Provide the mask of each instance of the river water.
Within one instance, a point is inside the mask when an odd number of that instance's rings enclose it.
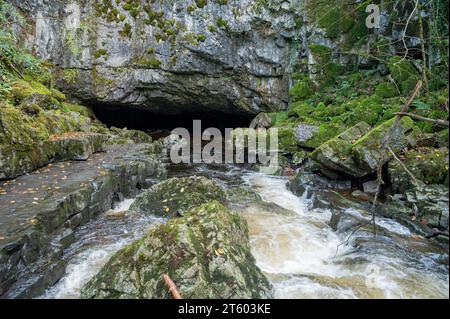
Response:
[[[342,245],[348,238],[348,232],[334,231],[329,224],[332,212],[328,210],[311,209],[307,199],[297,197],[287,189],[287,178],[268,176],[232,166],[197,165],[173,168],[170,176],[202,175],[216,180],[229,189],[245,186],[256,192],[261,198],[262,202],[244,203],[234,203],[235,209],[248,220],[252,250],[258,265],[273,285],[275,298],[449,298],[449,285],[448,266],[438,262],[440,258],[448,258],[448,251],[410,233],[408,229],[393,220],[380,218],[376,221],[384,235],[376,239],[368,232],[357,233],[354,240]],[[150,228],[164,222],[164,220],[129,212],[125,214],[134,199],[127,199],[116,207],[76,231],[77,242],[67,249],[64,257],[68,263],[66,274],[56,285],[47,290],[41,298],[79,298],[81,287],[94,276],[115,252],[141,236]],[[370,219],[368,213],[348,208],[347,214],[361,220]]]

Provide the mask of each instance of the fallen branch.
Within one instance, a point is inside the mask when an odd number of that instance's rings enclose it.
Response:
[[[424,117],[414,114],[402,112],[398,112],[400,113],[395,113],[396,115],[407,116],[414,119],[421,121],[432,123],[440,126],[449,127],[449,121],[441,120],[437,119],[433,119]]]
[[[379,197],[381,193],[382,186],[384,182],[382,178],[382,170],[385,158],[386,158],[385,150],[389,150],[393,153],[392,149],[388,146],[392,138],[393,134],[397,128],[403,116],[401,113],[406,113],[415,98],[419,93],[422,87],[423,83],[420,79],[417,83],[415,88],[411,95],[402,107],[400,114],[397,114],[397,117],[395,121],[388,132],[383,139],[381,147],[380,147],[382,154],[377,164],[377,188],[371,208],[372,218],[367,223],[362,223],[355,228],[350,234],[346,240],[338,245],[336,251],[336,255],[337,255],[339,247],[343,245],[348,243],[353,235],[360,229],[364,226],[371,223],[373,224],[373,232],[375,237],[377,235],[376,226],[376,210]]]
[[[163,279],[165,283],[168,287],[173,299],[182,299],[181,295],[178,290],[175,284],[167,274],[163,274]]]
[[[393,124],[388,132],[382,140],[382,144],[380,148],[382,154],[377,164],[377,188],[372,205],[371,209],[372,213],[373,231],[376,237],[376,208],[379,197],[381,193],[382,185],[384,185],[384,182],[382,178],[382,169],[386,157],[385,150],[390,149],[389,144],[403,116],[402,114],[407,112],[410,106],[415,98],[419,93],[423,85],[423,81],[419,79],[414,90],[407,101],[403,106],[399,115],[398,113]]]
[[[398,158],[391,148],[392,147],[388,147],[388,149],[395,160],[397,160],[404,170],[409,174],[412,179],[414,184],[417,186],[419,186],[418,180],[416,178],[408,169],[404,163]]]

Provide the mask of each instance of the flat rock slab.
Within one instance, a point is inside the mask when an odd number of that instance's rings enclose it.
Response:
[[[161,170],[152,144],[130,144],[109,146],[106,152],[94,154],[88,161],[75,161],[52,164],[34,172],[9,181],[0,182],[0,299],[7,289],[43,259],[55,259],[55,246],[64,248],[64,240],[58,240],[65,231],[76,228],[98,214],[110,208],[118,194],[133,195],[151,178],[156,176]]]

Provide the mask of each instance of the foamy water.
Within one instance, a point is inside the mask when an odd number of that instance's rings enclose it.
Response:
[[[107,215],[112,215],[128,211],[135,199],[127,199],[117,204],[115,208],[107,212],[96,221],[87,225],[81,232],[79,241],[69,249],[70,258],[66,270],[65,276],[54,286],[47,290],[41,298],[50,299],[76,299],[80,298],[80,293],[83,286],[96,275],[115,253],[135,240],[141,238],[146,231],[153,225],[162,222],[161,219],[151,216],[144,216],[130,212],[121,220],[108,220]]]
[[[267,275],[274,286],[276,298],[449,298],[449,291],[448,267],[436,264],[432,254],[414,255],[393,247],[386,246],[374,251],[359,250],[349,245],[342,245],[337,252],[337,247],[347,239],[347,235],[334,232],[328,224],[332,212],[326,211],[308,210],[308,201],[298,197],[287,190],[287,179],[255,174],[244,175],[245,182],[260,194],[263,200],[277,205],[292,212],[275,212],[253,205],[247,208],[243,213],[249,224],[252,250],[258,265]],[[411,236],[410,230],[392,220],[378,217],[377,222],[378,226],[394,235]],[[368,220],[368,216],[356,211],[348,211],[364,220]]]
[[[383,218],[377,218],[377,224],[388,236],[385,242],[372,246],[363,246],[355,248],[351,245],[341,245],[347,238],[348,234],[333,231],[329,224],[332,212],[325,210],[310,210],[306,199],[297,197],[288,190],[286,179],[254,173],[248,173],[241,176],[245,183],[259,194],[263,200],[238,209],[248,221],[252,251],[258,265],[273,284],[276,298],[449,298],[448,267],[435,263],[439,254],[429,249],[429,241],[415,239],[408,229],[392,220]],[[77,230],[77,242],[69,248],[65,254],[68,264],[66,275],[53,287],[48,290],[41,298],[79,298],[81,289],[107,262],[113,254],[134,240],[142,237],[147,230],[164,221],[154,217],[128,212],[123,218],[107,219],[108,213],[112,214],[127,211],[134,200],[129,199],[122,202],[114,209]],[[211,174],[220,178],[223,185],[240,185],[240,171],[224,170],[220,172],[214,170]],[[369,220],[370,216],[366,212],[349,208],[346,213],[362,221]],[[373,241],[373,236],[367,232],[357,235],[363,240]],[[416,247],[408,251],[408,245],[415,245],[425,251],[414,253]],[[203,168],[197,172],[206,174]]]

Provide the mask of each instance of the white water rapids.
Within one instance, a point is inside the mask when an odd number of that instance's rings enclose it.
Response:
[[[346,235],[335,232],[329,225],[331,211],[308,210],[308,200],[297,197],[288,190],[286,179],[251,173],[245,173],[241,180],[259,194],[264,202],[276,204],[284,209],[275,211],[258,205],[249,205],[240,212],[247,220],[249,225],[251,246],[258,265],[274,286],[276,298],[449,298],[448,268],[435,262],[434,256],[430,253],[412,255],[383,245],[374,251],[355,248],[351,245],[343,245],[337,250],[338,245],[345,241]],[[149,227],[162,221],[156,218],[140,216],[130,213],[125,220],[108,220],[105,216],[83,227],[79,235],[79,241],[69,250],[67,274],[53,287],[48,290],[41,298],[79,298],[81,287],[95,275],[114,253],[132,241],[140,237]],[[382,229],[396,237],[407,238],[412,236],[408,229],[394,221],[381,218],[376,221]],[[127,211],[132,202],[131,199],[121,203],[113,212]],[[348,214],[354,214],[363,219],[368,217],[357,211],[349,210]]]
[[[292,214],[277,214],[252,207],[247,208],[243,213],[249,224],[252,249],[258,265],[266,274],[275,287],[276,298],[449,298],[448,273],[436,274],[432,269],[436,266],[431,257],[422,256],[420,268],[409,265],[408,261],[387,251],[383,254],[370,255],[358,251],[349,246],[341,246],[337,252],[337,246],[347,239],[332,230],[328,224],[331,216],[331,212],[309,211],[305,200],[293,195],[286,187],[286,179],[254,174],[245,175],[246,182],[258,192],[264,201],[271,202],[292,211]],[[387,231],[403,235],[410,235],[409,229],[391,220],[379,218],[376,223]]]

